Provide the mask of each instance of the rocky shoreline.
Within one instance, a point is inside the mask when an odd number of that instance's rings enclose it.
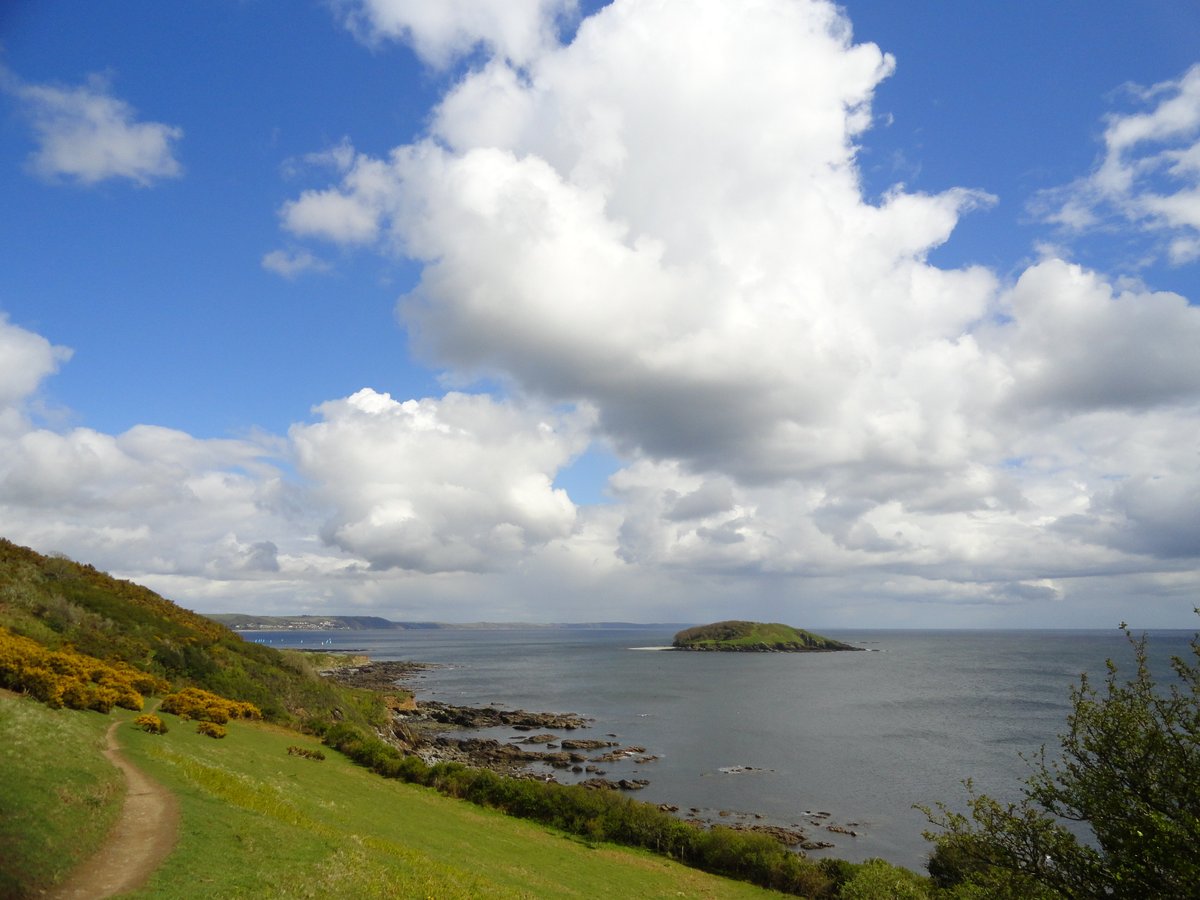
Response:
[[[429,764],[456,762],[515,778],[557,781],[556,772],[572,772],[572,782],[596,790],[640,791],[651,783],[646,778],[609,778],[606,766],[631,761],[639,766],[655,762],[659,758],[639,745],[623,746],[614,733],[602,738],[559,736],[558,731],[573,732],[593,725],[592,719],[573,713],[535,712],[487,707],[459,706],[432,700],[416,700],[406,681],[434,665],[407,661],[362,662],[356,658],[352,663],[322,671],[322,675],[347,685],[376,691],[386,696],[392,717],[392,742]],[[859,823],[834,824],[826,811],[804,811],[805,823],[784,825],[763,821],[761,814],[692,808],[681,818],[700,827],[721,826],[770,835],[784,845],[803,851],[830,849],[835,844],[809,835],[808,827],[857,838]],[[504,738],[460,736],[462,732],[501,728],[517,732]],[[659,809],[679,815],[679,806],[662,804]],[[751,768],[731,767],[729,774]]]

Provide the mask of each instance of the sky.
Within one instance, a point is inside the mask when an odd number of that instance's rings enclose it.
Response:
[[[403,621],[692,622],[751,617],[810,627],[1193,627],[1200,598],[1200,42],[1200,6],[1168,0],[979,4],[725,0],[202,0],[102,3],[15,0],[0,7],[0,535],[138,581],[199,612],[376,614]]]

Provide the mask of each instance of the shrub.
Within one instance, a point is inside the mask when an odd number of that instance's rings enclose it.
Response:
[[[827,857],[819,860],[817,865],[831,882],[834,889],[838,890],[855,876],[858,868],[854,863],[835,857]]]
[[[143,694],[164,688],[165,683],[124,663],[111,664],[68,648],[52,651],[34,641],[0,627],[0,686],[27,693],[54,708],[92,709],[107,714],[115,704],[138,712],[144,707]]]
[[[247,702],[230,700],[200,688],[190,687],[164,697],[161,706],[162,711],[174,714],[186,719],[192,719],[224,725],[232,718],[262,718],[261,711],[254,705]]]
[[[208,721],[198,721],[196,732],[217,739],[225,738],[227,734],[227,730],[224,726]]]
[[[294,745],[287,747],[287,753],[290,755],[300,756],[300,757],[317,761],[322,761],[327,757],[319,750],[308,749]]]
[[[134,719],[133,724],[148,733],[161,735],[167,733],[168,729],[162,719],[156,715],[150,714],[143,714]]]
[[[1020,801],[1006,804],[974,792],[968,780],[968,814],[957,813],[938,803],[936,812],[923,808],[931,823],[941,831],[925,833],[936,844],[928,868],[939,885],[970,889],[984,897],[1108,897],[1133,900],[1195,896],[1200,879],[1200,814],[1200,669],[1200,633],[1191,639],[1191,659],[1172,657],[1173,680],[1160,686],[1151,675],[1145,638],[1138,640],[1122,625],[1136,659],[1133,673],[1124,680],[1110,660],[1103,692],[1084,675],[1071,695],[1072,708],[1057,759],[1036,755]],[[1091,840],[1080,840],[1063,822],[1081,822],[1089,828]]]
[[[931,894],[927,880],[908,870],[892,865],[881,859],[869,859],[859,866],[855,875],[842,886],[838,896],[844,900],[926,900]]]

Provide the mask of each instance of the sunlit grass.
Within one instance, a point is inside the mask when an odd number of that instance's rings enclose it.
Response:
[[[62,880],[77,863],[87,858],[101,843],[118,814],[123,796],[123,780],[119,773],[102,755],[105,731],[112,719],[99,713],[51,709],[32,700],[0,692],[0,897],[35,896],[41,889]]]
[[[606,845],[593,846],[551,830],[437,795],[429,789],[384,780],[329,752],[324,762],[287,754],[289,744],[318,748],[316,741],[268,726],[237,722],[223,741],[211,741],[180,725],[161,738],[123,726],[120,737],[131,757],[180,796],[184,828],[177,849],[138,897],[256,896],[261,897],[677,897],[753,897],[773,895],[752,886],[713,877],[652,855]]]

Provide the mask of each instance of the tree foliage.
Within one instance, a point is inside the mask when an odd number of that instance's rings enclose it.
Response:
[[[1194,898],[1200,881],[1200,675],[1200,633],[1192,638],[1189,657],[1172,657],[1173,679],[1167,684],[1157,684],[1150,671],[1146,638],[1135,639],[1123,623],[1121,627],[1134,651],[1135,671],[1125,679],[1111,660],[1102,690],[1084,675],[1071,694],[1072,709],[1057,758],[1047,758],[1045,748],[1032,760],[1034,771],[1025,781],[1022,801],[1006,805],[973,790],[968,781],[969,813],[950,812],[943,803],[925,813],[938,831],[925,833],[936,844],[929,863],[930,874],[941,887],[960,886],[959,896],[1041,898]]]

